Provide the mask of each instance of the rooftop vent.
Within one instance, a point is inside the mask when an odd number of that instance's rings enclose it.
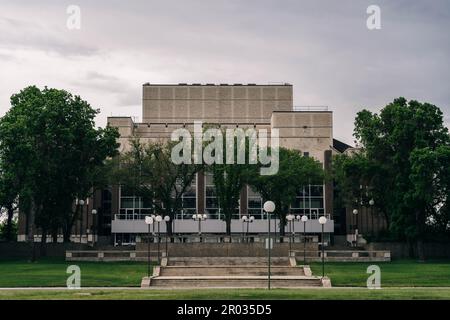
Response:
[[[196,86],[201,86],[201,84],[199,83],[194,83],[191,85]]]
[[[242,86],[242,84],[240,83],[235,83],[232,85],[237,86]]]
[[[221,83],[220,86],[228,86],[230,84],[225,83]]]

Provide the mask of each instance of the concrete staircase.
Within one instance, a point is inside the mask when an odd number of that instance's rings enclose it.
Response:
[[[176,257],[162,260],[161,266],[155,267],[153,276],[149,278],[145,277],[141,283],[141,287],[162,288],[266,288],[268,282],[267,278],[268,272],[267,259],[259,257],[206,257],[202,258],[198,257]],[[308,266],[296,266],[294,260],[287,258],[278,257],[273,259],[271,266],[271,287],[276,288],[317,287],[328,286],[327,279],[323,279],[313,276]]]

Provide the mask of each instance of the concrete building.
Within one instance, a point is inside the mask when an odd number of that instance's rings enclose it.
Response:
[[[295,108],[293,104],[293,90],[290,84],[273,85],[209,84],[183,84],[173,85],[143,84],[142,122],[136,122],[130,117],[108,117],[108,125],[118,127],[120,134],[121,152],[128,150],[130,137],[139,137],[141,141],[159,141],[169,139],[173,130],[182,127],[192,130],[194,121],[231,127],[267,129],[269,133],[275,128],[279,130],[280,146],[300,150],[304,155],[313,157],[322,162],[325,168],[330,167],[333,141],[332,124],[332,112],[325,107]],[[225,224],[221,219],[221,214],[214,192],[212,177],[207,174],[200,173],[183,201],[184,209],[177,215],[174,228],[176,233],[197,233],[197,223],[191,219],[193,213],[208,214],[208,219],[202,223],[202,232],[216,234],[225,232]],[[112,216],[111,229],[117,242],[127,243],[135,241],[135,235],[146,232],[146,226],[142,220],[152,209],[145,207],[144,202],[125,192],[118,187],[112,187]],[[327,234],[334,231],[334,222],[332,218],[333,198],[332,184],[314,186],[306,186],[300,191],[292,210],[293,214],[307,214],[311,218],[307,226],[307,232],[316,233],[321,230],[317,218],[325,213],[330,219],[326,227]],[[232,222],[232,232],[242,233],[242,223],[239,219],[244,215],[252,215],[256,218],[249,232],[260,233],[267,231],[267,222],[262,211],[263,202],[259,194],[247,186],[241,194],[239,210]]]
[[[332,154],[341,153],[350,147],[333,139],[333,113],[326,107],[294,107],[293,102],[293,87],[289,84],[264,85],[248,84],[153,84],[145,83],[142,88],[142,121],[135,121],[132,117],[122,116],[107,117],[108,124],[118,128],[120,135],[120,152],[125,152],[129,147],[130,138],[139,137],[142,142],[168,140],[174,129],[181,128],[193,129],[194,120],[226,127],[265,129],[270,133],[274,128],[279,130],[280,146],[298,150],[304,155],[313,157],[321,162],[325,170],[331,169]],[[144,217],[153,211],[147,200],[136,196],[119,186],[112,186],[104,190],[97,190],[94,195],[83,207],[83,220],[78,222],[74,229],[73,241],[90,242],[94,225],[98,235],[105,240],[110,239],[116,244],[132,244],[139,240],[139,235],[147,232],[147,227],[144,222]],[[202,223],[202,232],[210,234],[225,234],[225,222],[221,220],[222,214],[215,195],[212,176],[200,172],[189,190],[183,195],[183,210],[177,213],[174,222],[174,232],[178,234],[196,234],[199,224],[191,219],[193,213],[207,214],[208,219]],[[333,212],[333,183],[329,182],[324,185],[306,185],[301,189],[291,209],[294,215],[306,215],[310,218],[306,226],[306,232],[316,236],[322,229],[317,219],[324,214],[329,219],[324,228],[328,238],[334,232],[346,234],[346,213]],[[232,233],[240,234],[244,228],[240,219],[243,215],[251,215],[256,218],[249,231],[254,234],[267,232],[267,221],[263,211],[263,200],[260,195],[247,186],[241,191],[240,204],[232,221]],[[19,240],[25,240],[25,227],[23,222],[19,229]],[[301,222],[296,222],[296,230],[302,229]],[[165,224],[161,223],[161,232],[165,232]],[[96,216],[91,215],[94,208],[97,212]]]

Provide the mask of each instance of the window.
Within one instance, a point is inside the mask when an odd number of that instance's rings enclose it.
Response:
[[[205,210],[208,216],[208,218],[213,219],[220,219],[220,210],[218,200],[218,198],[216,194],[215,186],[213,180],[213,174],[208,172],[206,172],[204,176],[205,178]]]
[[[306,215],[311,219],[317,219],[324,214],[324,189],[323,185],[307,185],[300,189],[295,200],[291,205],[291,209],[293,214]]]
[[[254,216],[256,220],[257,219],[262,219],[263,217],[263,200],[260,194],[252,189],[250,186],[247,186],[247,196],[248,215],[250,216]]]
[[[182,195],[182,210],[176,214],[176,219],[190,219],[190,218],[197,210],[197,197],[196,199],[197,193],[197,180],[196,176],[195,176],[191,184]]]
[[[219,200],[216,193],[216,190],[213,179],[213,174],[206,171],[205,176],[205,210],[207,215],[209,219],[222,219],[224,218],[219,205]],[[232,215],[232,219],[239,219],[239,206],[235,209],[235,213]]]

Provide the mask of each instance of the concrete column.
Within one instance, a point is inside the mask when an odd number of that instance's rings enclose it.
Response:
[[[202,171],[197,173],[197,188],[196,192],[197,200],[197,212],[201,214],[205,214],[205,177],[203,172]]]
[[[247,190],[247,186],[245,185],[242,189],[240,195],[240,212],[241,216],[249,214],[248,213],[248,209],[247,194],[248,194]]]
[[[325,183],[324,193],[325,209],[325,214],[328,214],[327,213],[331,215],[331,220],[333,217],[333,181],[329,181]],[[330,173],[331,173],[332,167],[332,154],[331,150],[327,150],[325,151],[324,152],[324,168],[325,172]]]

